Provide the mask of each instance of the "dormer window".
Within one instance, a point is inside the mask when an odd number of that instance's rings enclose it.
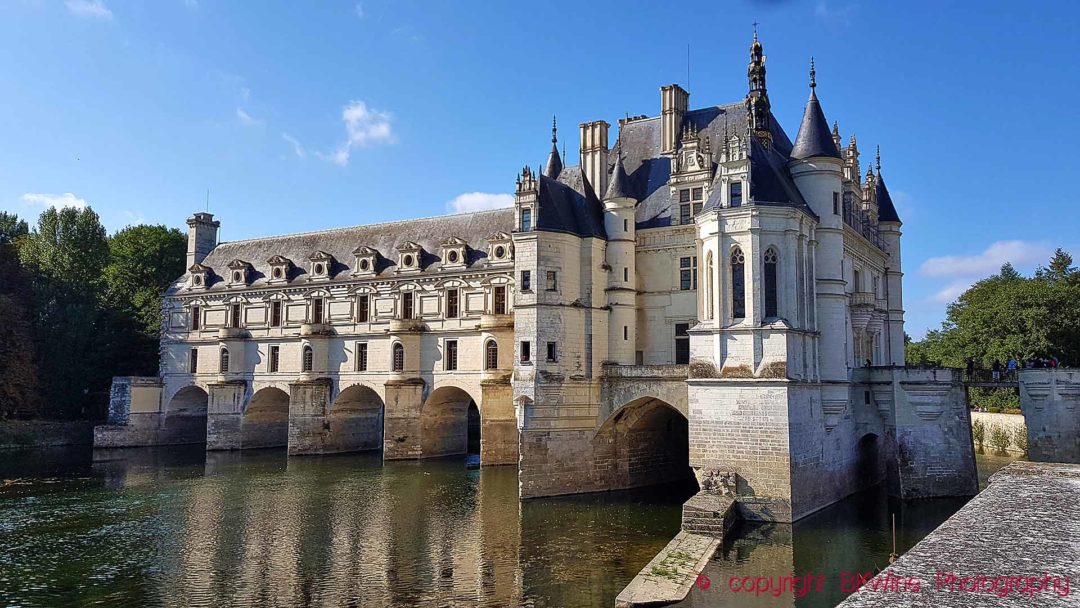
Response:
[[[188,271],[190,276],[190,288],[203,289],[209,286],[209,281],[211,269],[207,266],[197,263],[189,267]]]
[[[249,281],[251,266],[249,263],[239,259],[235,259],[228,264],[229,272],[229,286],[234,287],[247,286]]]
[[[421,268],[421,258],[423,251],[422,247],[414,242],[408,241],[397,248],[399,253],[398,271],[419,271]]]
[[[498,232],[488,237],[489,250],[488,251],[490,263],[496,263],[509,262],[513,260],[513,246],[511,236],[504,232]]]
[[[467,244],[463,239],[456,237],[451,237],[442,243],[441,248],[442,267],[459,268],[465,267],[467,263]]]
[[[328,253],[321,251],[315,251],[309,258],[311,263],[310,270],[312,280],[329,280],[331,277],[331,273],[333,262],[333,257]]]
[[[353,250],[353,254],[355,258],[354,265],[353,275],[360,276],[366,275],[369,276],[376,274],[378,261],[380,254],[376,249],[366,246],[360,246]]]
[[[269,282],[273,284],[284,283],[288,281],[290,271],[292,267],[292,261],[280,255],[275,255],[266,261],[270,268],[269,277]]]
[[[532,231],[533,225],[532,208],[521,208],[519,216],[519,231],[524,232]]]

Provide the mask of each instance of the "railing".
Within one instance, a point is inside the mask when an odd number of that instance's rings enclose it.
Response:
[[[858,210],[849,204],[845,204],[843,212],[843,219],[846,224],[878,248],[884,251],[886,247],[884,239],[881,237],[878,226],[872,222],[868,215],[863,210]]]
[[[861,292],[857,291],[850,294],[850,305],[855,306],[875,306],[876,302],[875,294],[871,292]]]
[[[1018,370],[1011,370],[1003,368],[997,372],[991,369],[981,369],[965,370],[963,374],[963,382],[970,384],[1014,384],[1018,382]]]

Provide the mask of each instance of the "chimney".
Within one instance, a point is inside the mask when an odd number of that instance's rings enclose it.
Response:
[[[607,187],[608,177],[608,132],[610,124],[602,120],[580,124],[580,164],[583,175],[589,183],[598,199],[603,197]]]
[[[661,87],[661,101],[662,105],[661,120],[661,153],[675,153],[678,138],[682,130],[683,118],[687,111],[689,93],[676,84]]]
[[[201,263],[209,253],[217,244],[219,221],[215,221],[211,213],[198,212],[186,220],[189,227],[187,249],[187,269],[197,263]]]

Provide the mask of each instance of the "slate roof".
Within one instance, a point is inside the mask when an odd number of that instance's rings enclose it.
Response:
[[[629,184],[629,178],[625,171],[621,151],[617,147],[615,153],[616,159],[604,198],[606,200],[634,198],[630,193]]]
[[[544,174],[549,177],[555,179],[557,179],[563,168],[563,163],[557,148],[557,144],[553,141],[551,151],[548,158],[545,169]]]
[[[392,273],[397,261],[397,247],[409,241],[417,243],[425,249],[420,263],[426,271],[440,268],[441,262],[438,256],[441,244],[450,237],[459,237],[469,244],[467,259],[470,266],[484,265],[487,254],[487,238],[498,232],[510,233],[514,230],[515,209],[508,207],[493,210],[366,225],[353,227],[221,243],[210,252],[202,263],[214,270],[208,289],[191,290],[195,293],[225,291],[226,285],[223,279],[228,263],[239,258],[252,264],[250,287],[266,286],[270,272],[269,260],[276,255],[287,257],[293,264],[289,279],[289,286],[323,283],[310,281],[308,258],[317,251],[324,251],[333,257],[330,280],[351,278],[355,261],[353,251],[360,246],[371,246],[381,254],[376,270],[379,276]],[[186,277],[181,277],[168,290],[167,295],[172,295],[186,288]]]
[[[583,237],[607,238],[604,226],[602,204],[585,184],[580,167],[567,167],[561,171],[557,180],[543,175],[539,176],[538,202],[533,225],[536,230],[568,233]]]
[[[818,157],[828,157],[840,159],[841,155],[836,145],[816,94],[816,90],[812,87],[810,97],[807,103],[795,143],[790,155],[794,159],[804,159]]]
[[[879,171],[876,183],[876,195],[878,206],[878,222],[900,222],[898,215],[882,176]]]

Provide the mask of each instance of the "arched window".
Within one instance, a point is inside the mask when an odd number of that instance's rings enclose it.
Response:
[[[714,319],[714,269],[713,254],[711,251],[707,254],[706,261],[706,299],[705,306],[707,319]]]
[[[735,247],[732,251],[730,261],[732,285],[732,315],[733,319],[740,319],[745,317],[745,258],[743,253],[739,247]]]
[[[302,371],[307,372],[311,372],[313,369],[313,351],[311,345],[304,345],[302,355]]]
[[[489,340],[485,345],[485,363],[484,368],[490,370],[498,368],[498,347],[495,340]]]
[[[777,280],[778,258],[777,252],[772,247],[765,252],[764,259],[764,318],[778,317],[778,291]]]
[[[404,350],[403,346],[399,341],[392,346],[392,361],[393,371],[399,372],[404,370]]]
[[[220,352],[219,367],[220,373],[228,373],[230,364],[230,356],[229,352],[227,348],[222,348]]]

